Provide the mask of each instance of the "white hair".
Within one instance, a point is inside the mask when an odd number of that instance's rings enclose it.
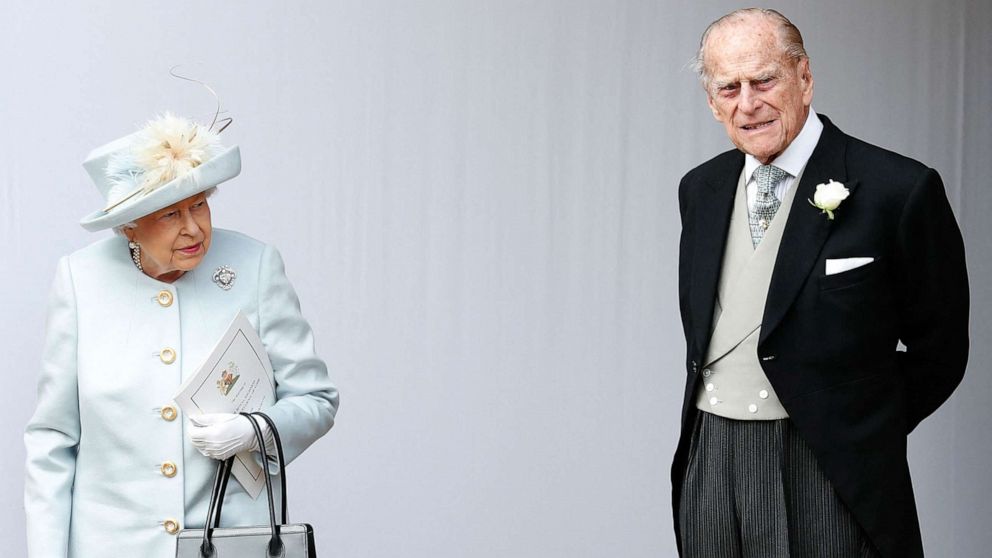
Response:
[[[112,229],[115,234],[127,238],[125,231],[136,229],[137,225],[135,221],[132,221],[116,226]],[[205,197],[209,198],[215,194],[217,190],[217,186],[214,186],[204,191]]]
[[[703,86],[708,90],[709,83],[712,77],[706,65],[705,54],[706,43],[712,31],[732,21],[740,21],[748,17],[755,16],[769,18],[778,24],[778,38],[784,54],[789,58],[797,61],[808,58],[800,31],[790,20],[776,10],[763,8],[742,8],[729,13],[711,23],[705,30],[701,38],[699,48],[694,58],[689,62],[688,67],[698,75]]]

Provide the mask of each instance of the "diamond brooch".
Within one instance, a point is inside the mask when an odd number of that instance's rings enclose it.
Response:
[[[236,278],[236,272],[227,265],[222,265],[216,269],[212,277],[213,282],[219,287],[224,290],[230,290]]]

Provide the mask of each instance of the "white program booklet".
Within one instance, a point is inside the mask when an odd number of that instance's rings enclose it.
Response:
[[[186,380],[175,397],[175,401],[187,416],[194,416],[206,413],[231,413],[260,411],[275,403],[275,390],[272,366],[259,336],[247,318],[239,311],[223,336],[196,374]],[[247,452],[235,456],[232,473],[252,498],[256,498],[264,486],[263,470],[253,455]]]

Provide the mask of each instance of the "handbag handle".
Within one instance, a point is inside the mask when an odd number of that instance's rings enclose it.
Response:
[[[213,530],[220,525],[221,510],[228,480],[233,468],[233,456],[219,464],[208,510],[207,522],[200,548],[201,558],[212,558],[215,554],[215,549],[211,539]],[[272,535],[268,545],[268,555],[273,558],[283,555],[284,548],[280,533],[280,525],[276,523],[271,476],[267,465],[269,457],[267,453],[265,439],[260,427],[250,413],[239,413],[248,419],[254,430],[262,458],[270,520],[270,527]],[[264,419],[270,426],[277,441],[277,448],[280,454],[280,469],[282,466],[281,445],[278,441],[278,435],[270,419],[263,415]],[[285,491],[283,497],[283,515],[285,515]]]
[[[233,464],[234,456],[222,461],[218,465],[208,509],[207,518],[204,530],[204,538],[201,544],[200,553],[203,558],[212,558],[215,553],[211,538],[213,530],[219,523],[220,510],[223,504],[223,497]],[[217,518],[216,522],[214,521],[215,513]]]
[[[280,474],[281,494],[281,524],[288,524],[287,499],[287,481],[284,469],[286,464],[280,436],[274,422],[269,416],[262,412],[256,412],[252,415],[262,418],[267,424],[273,436],[275,444]]]

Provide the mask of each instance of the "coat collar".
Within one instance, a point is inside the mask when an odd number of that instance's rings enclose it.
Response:
[[[718,283],[731,215],[735,192],[744,163],[744,154],[736,150],[716,159],[714,167],[706,180],[707,187],[701,189],[699,204],[695,211],[696,244],[694,248],[691,276],[690,303],[699,358],[704,357],[710,338]]]
[[[843,183],[853,193],[857,182],[848,181],[846,162],[847,137],[827,117],[820,115],[824,128],[819,141],[803,172],[793,203],[793,209],[787,221],[769,288],[769,294],[765,308],[759,345],[764,342],[780,323],[788,311],[817,261],[834,223],[808,204],[813,198],[817,185],[833,180]],[[803,207],[794,207],[799,203]]]

